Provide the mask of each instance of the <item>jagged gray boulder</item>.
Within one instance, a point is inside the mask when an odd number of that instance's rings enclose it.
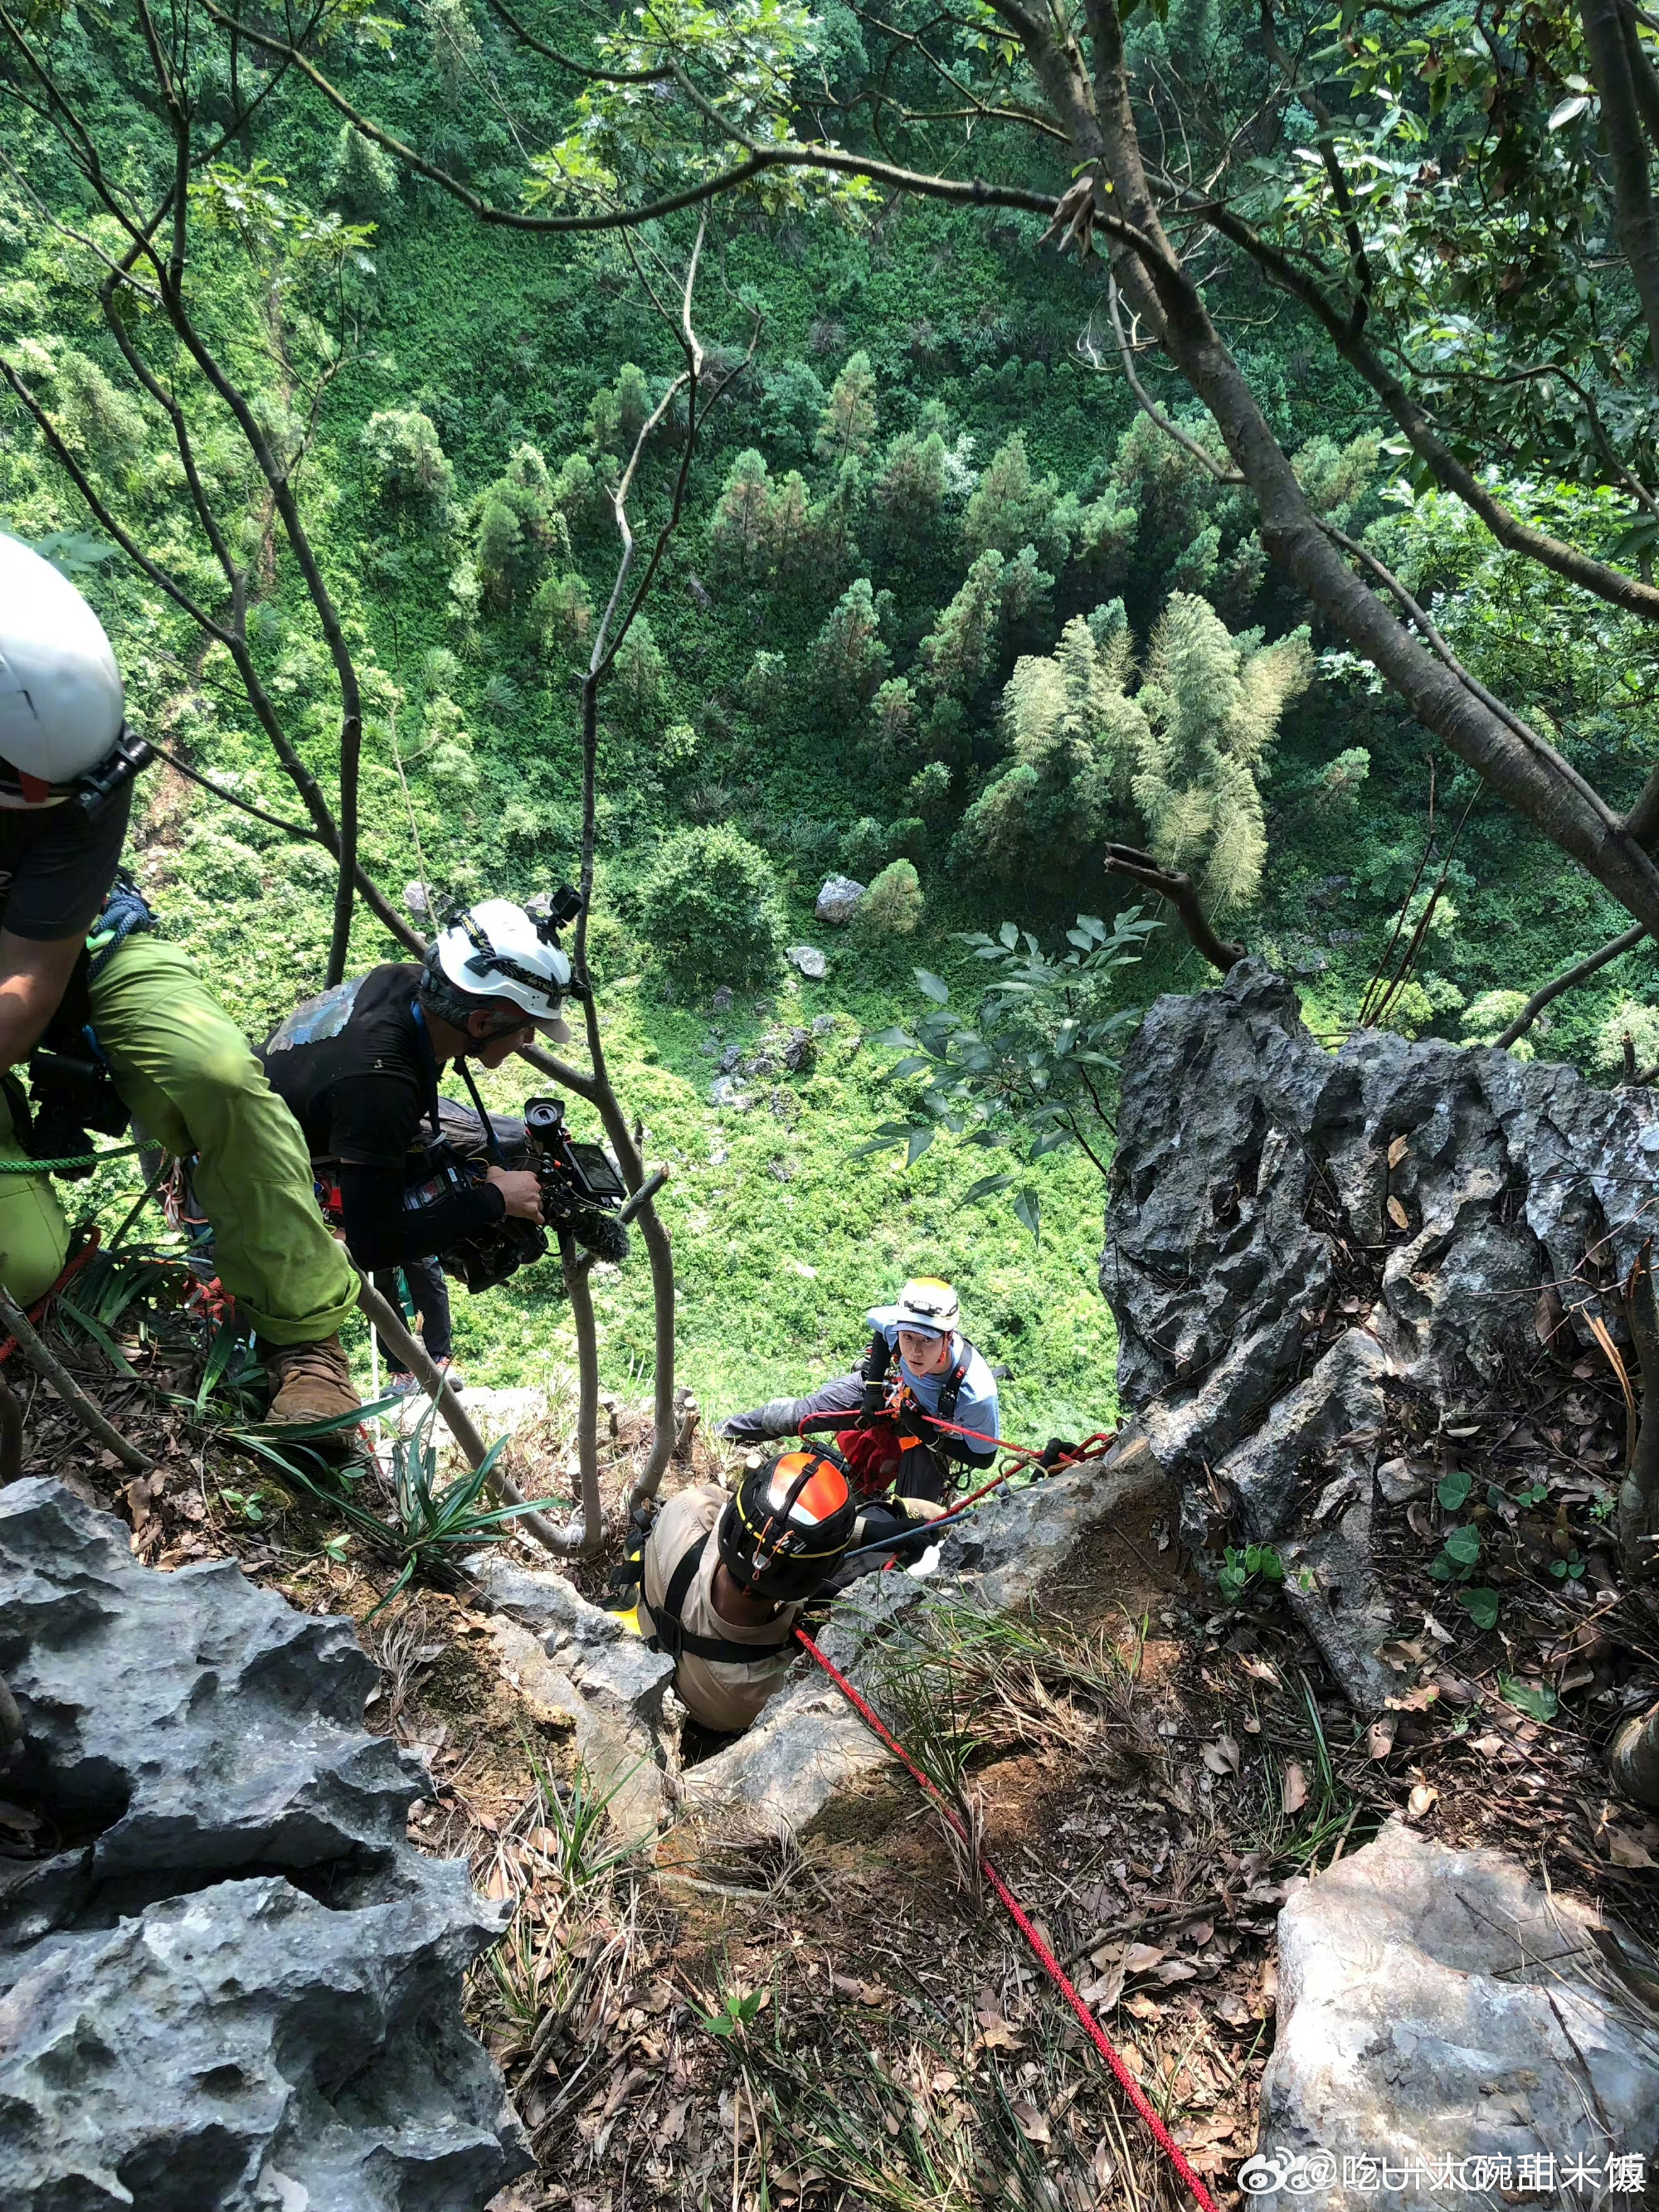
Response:
[[[859,904],[866,895],[866,886],[854,879],[836,873],[825,880],[815,902],[814,919],[820,923],[833,927],[844,927],[849,923]]]
[[[1458,2212],[1525,2199],[1607,2201],[1609,2159],[1640,2158],[1650,2173],[1659,2148],[1659,1960],[1565,1899],[1549,1896],[1502,1851],[1451,1850],[1393,1821],[1372,1841],[1294,1893],[1279,1915],[1277,2039],[1262,2081],[1257,2164],[1260,2182],[1282,2169],[1281,2186],[1258,2189],[1263,2202],[1331,2208],[1433,2205]],[[1569,2183],[1565,2172],[1575,2158],[1594,2166],[1594,2182]],[[1641,2181],[1611,2191],[1616,2202],[1642,2197]]]
[[[464,1863],[427,1861],[405,1839],[407,1807],[429,1786],[418,1763],[360,1728],[364,1698],[377,1678],[349,1622],[304,1615],[220,1561],[162,1575],[134,1561],[126,1528],[52,1482],[27,1479],[0,1492],[0,1667],[24,1718],[25,1747],[6,1778],[7,1794],[36,1808],[61,1847],[48,1857],[0,1859],[0,2200],[9,2212],[88,2212],[125,2203],[167,2212],[473,2212],[530,2162],[493,2065],[462,2023],[465,1969],[500,1929],[501,1913],[473,1895]]]
[[[611,1823],[631,1842],[654,1834],[667,1805],[659,1735],[664,1693],[673,1676],[672,1662],[625,1630],[618,1616],[588,1601],[563,1575],[520,1569],[495,1550],[473,1554],[466,1563],[485,1601],[500,1615],[491,1631],[504,1663],[526,1698],[573,1721],[583,1763],[593,1784],[605,1797]]]
[[[1535,1355],[1534,1310],[1544,1285],[1555,1284],[1585,1345],[1592,1340],[1577,1311],[1593,1295],[1577,1273],[1592,1252],[1604,1280],[1628,1271],[1646,1234],[1659,1151],[1659,1099],[1652,1091],[1601,1091],[1566,1067],[1368,1030],[1330,1054],[1304,1028],[1291,987],[1258,961],[1243,961],[1218,989],[1157,1001],[1126,1055],[1101,1284],[1119,1326],[1119,1386],[1164,1469],[1182,1485],[1183,1534],[1199,1550],[1231,1528],[1249,1541],[1278,1544],[1287,1567],[1286,1596],[1356,1704],[1379,1704],[1392,1680],[1375,1654],[1391,1626],[1370,1559],[1375,1469],[1390,1414],[1412,1402],[1434,1423],[1502,1389],[1508,1358]],[[1370,1282],[1349,1326],[1316,1353],[1308,1347],[1346,1292]]]

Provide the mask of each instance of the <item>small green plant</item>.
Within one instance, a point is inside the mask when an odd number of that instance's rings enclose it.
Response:
[[[717,1993],[724,1999],[718,2010],[697,2013],[698,2025],[712,2036],[729,2040],[740,2035],[759,2013],[766,1992],[757,1990],[744,1994],[738,1985],[732,1984]]]
[[[1510,1705],[1542,1723],[1553,1721],[1559,1710],[1559,1700],[1554,1689],[1547,1685],[1525,1684],[1510,1676],[1500,1674],[1498,1678],[1498,1694]]]
[[[1270,1546],[1250,1545],[1241,1550],[1230,1546],[1226,1549],[1218,1578],[1222,1595],[1230,1605],[1237,1602],[1249,1583],[1259,1576],[1267,1583],[1281,1584],[1285,1577],[1285,1567],[1276,1549]]]
[[[1500,1607],[1500,1601],[1497,1592],[1485,1585],[1461,1589],[1457,1593],[1457,1601],[1469,1613],[1476,1626],[1483,1630],[1489,1630],[1496,1625]]]
[[[1481,1557],[1481,1540],[1478,1529],[1466,1523],[1449,1531],[1440,1553],[1430,1564],[1429,1571],[1433,1579],[1468,1583]]]
[[[265,1508],[258,1494],[221,1485],[218,1492],[220,1499],[233,1510],[240,1513],[244,1520],[257,1526],[265,1519]]]
[[[554,1502],[545,1498],[487,1509],[482,1503],[507,1438],[499,1439],[478,1465],[445,1485],[438,1481],[438,1447],[432,1435],[436,1401],[429,1401],[415,1429],[394,1443],[393,1490],[397,1516],[395,1524],[384,1522],[352,1493],[357,1474],[349,1468],[330,1467],[303,1446],[402,1407],[403,1401],[390,1395],[371,1406],[325,1420],[300,1424],[264,1424],[222,1432],[240,1449],[263,1457],[344,1519],[351,1530],[392,1557],[400,1568],[394,1583],[366,1619],[380,1611],[418,1575],[430,1571],[462,1550],[504,1540],[509,1521]]]
[[[1473,1476],[1466,1469],[1452,1469],[1443,1476],[1437,1485],[1436,1493],[1437,1501],[1443,1510],[1451,1513],[1460,1510],[1468,1499],[1473,1486]]]
[[[1574,1547],[1565,1559],[1558,1559],[1551,1561],[1549,1570],[1552,1577],[1559,1580],[1581,1580],[1585,1573],[1587,1562]]]

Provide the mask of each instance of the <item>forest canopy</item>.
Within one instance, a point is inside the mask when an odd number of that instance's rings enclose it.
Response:
[[[1053,945],[1079,915],[1113,915],[1182,876],[1211,959],[1243,941],[1296,973],[1322,1036],[1370,1018],[1465,1043],[1526,1038],[1609,1076],[1646,1056],[1659,886],[1653,650],[1659,265],[1650,175],[1659,107],[1647,21],[1620,0],[1513,9],[1040,8],[660,3],[624,12],[477,0],[271,11],[132,3],[0,13],[7,145],[0,180],[1,520],[75,569],[117,638],[135,722],[182,765],[147,823],[152,874],[252,1029],[321,978],[410,942],[439,903],[580,873],[584,702],[598,747],[588,963],[600,988],[637,972],[671,1010],[723,981],[764,990],[829,872],[884,886],[848,954],[888,1019],[914,1012],[910,966],[972,975],[967,938],[1012,921]],[[1212,972],[1170,924],[1114,986],[1121,1004]],[[1577,989],[1522,1023],[1531,993],[1601,946],[1619,949]],[[634,558],[620,599],[617,492]]]

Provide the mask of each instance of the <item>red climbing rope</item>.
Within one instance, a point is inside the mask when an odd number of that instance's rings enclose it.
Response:
[[[1140,2088],[1135,2078],[988,1855],[980,1854],[978,1866],[1037,1960],[1060,1990],[1201,2212],[1218,2212],[1214,2201]],[[918,1765],[855,1687],[801,1628],[795,1629],[796,1638],[839,1688],[863,1719],[926,1792],[938,1802],[945,1816],[964,1843],[972,1844],[964,1826],[939,1790]]]

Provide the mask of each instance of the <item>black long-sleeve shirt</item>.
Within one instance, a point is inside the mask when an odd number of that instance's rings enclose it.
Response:
[[[486,1182],[417,1206],[404,1203],[425,1173],[427,1148],[438,1133],[438,1063],[415,999],[421,969],[412,963],[386,963],[302,1003],[269,1038],[260,1054],[269,1079],[301,1125],[313,1162],[338,1179],[347,1243],[358,1264],[369,1271],[441,1252],[461,1237],[501,1220],[506,1209],[501,1192]]]

